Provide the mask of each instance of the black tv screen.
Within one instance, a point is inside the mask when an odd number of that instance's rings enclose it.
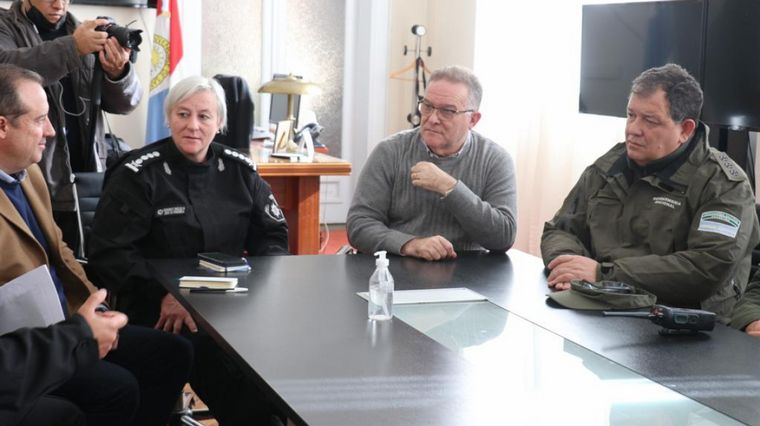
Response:
[[[632,80],[646,69],[671,62],[684,66],[699,82],[701,79],[703,8],[703,0],[681,0],[677,1],[583,5],[579,112],[624,117]]]
[[[760,130],[760,0],[710,0],[708,4],[708,12],[704,69],[702,84],[705,97],[702,120],[714,127],[720,126],[735,129],[747,129]]]

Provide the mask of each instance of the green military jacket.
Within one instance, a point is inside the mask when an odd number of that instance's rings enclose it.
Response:
[[[743,329],[751,323],[760,319],[760,273],[756,273],[749,285],[746,292],[739,303],[735,307],[732,318],[731,323],[732,326],[739,329]]]
[[[601,263],[596,278],[626,282],[652,292],[658,297],[658,303],[684,307],[700,308],[716,312],[720,321],[728,324],[733,307],[744,291],[749,277],[752,249],[760,240],[760,233],[753,192],[745,174],[727,155],[707,146],[707,127],[700,124],[685,151],[663,169],[637,180],[626,178],[628,166],[625,143],[618,144],[585,170],[557,213],[545,226],[542,237],[541,248],[545,265],[561,254],[576,254],[592,258]]]

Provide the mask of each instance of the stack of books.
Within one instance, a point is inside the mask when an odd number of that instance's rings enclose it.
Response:
[[[224,253],[215,252],[198,253],[199,266],[215,272],[227,272],[250,271],[251,268],[246,259],[242,257],[229,255]]]

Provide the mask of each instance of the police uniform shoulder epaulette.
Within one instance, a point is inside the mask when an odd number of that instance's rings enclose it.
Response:
[[[158,148],[144,152],[140,155],[130,159],[124,162],[124,166],[136,173],[138,173],[142,170],[148,165],[156,161],[161,158],[161,154]]]
[[[235,150],[228,148],[223,148],[221,151],[221,155],[225,158],[229,158],[244,164],[250,168],[251,170],[256,171],[256,164],[247,156]]]
[[[744,171],[740,169],[738,165],[724,152],[712,149],[711,154],[713,158],[720,166],[726,176],[732,181],[740,181],[746,178]]]

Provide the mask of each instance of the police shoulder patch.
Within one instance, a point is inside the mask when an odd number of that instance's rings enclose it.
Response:
[[[131,170],[135,173],[139,173],[146,166],[154,162],[161,157],[161,153],[157,150],[146,152],[127,161],[125,161],[124,166]]]
[[[268,202],[264,209],[265,213],[273,220],[279,222],[283,222],[285,219],[284,215],[275,198],[273,194],[268,195]]]
[[[730,180],[735,181],[740,181],[745,179],[746,177],[745,173],[741,169],[725,152],[718,151],[716,150],[712,150],[713,157],[717,162],[720,166],[724,173]]]
[[[222,151],[222,155],[224,158],[228,158],[243,164],[250,168],[251,170],[256,171],[256,164],[247,156],[235,150],[228,148],[224,148]]]

